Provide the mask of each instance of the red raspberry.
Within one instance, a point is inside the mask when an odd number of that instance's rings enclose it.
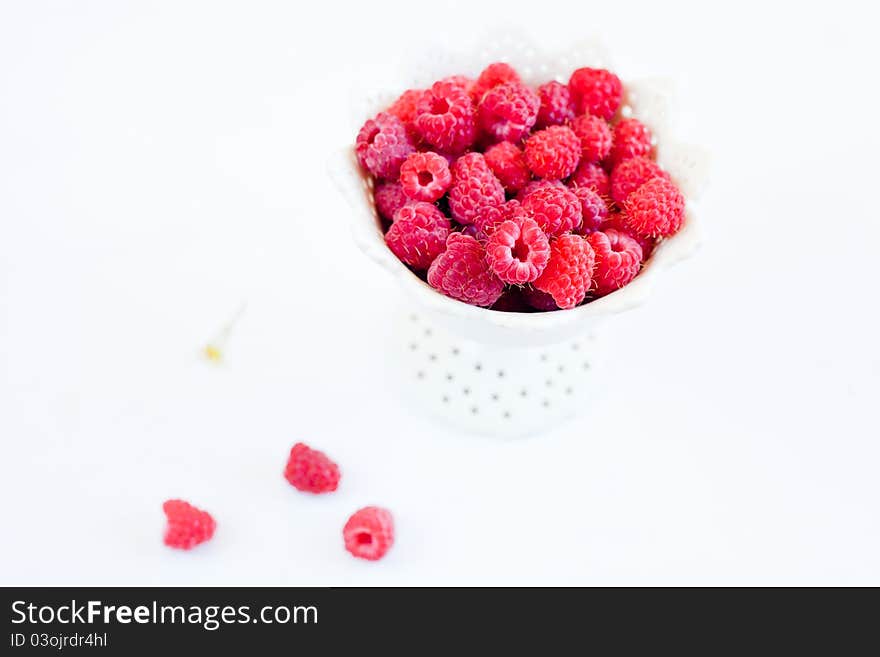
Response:
[[[319,493],[333,492],[337,489],[340,476],[339,467],[321,451],[315,450],[298,441],[292,448],[285,468],[284,475],[288,482],[297,489],[304,492]]]
[[[568,187],[560,186],[545,186],[537,189],[525,195],[522,201],[522,206],[526,213],[536,221],[540,228],[550,235],[558,235],[576,229],[581,225],[582,217],[581,201]]]
[[[611,187],[608,175],[602,167],[597,164],[590,162],[581,162],[571,178],[569,183],[573,187],[584,187],[591,188],[604,197],[608,197],[610,194]]]
[[[583,114],[574,119],[570,124],[571,128],[579,138],[582,146],[582,161],[599,162],[609,155],[612,145],[612,132],[610,127],[604,119],[587,114]]]
[[[374,506],[369,506],[360,509],[350,516],[343,529],[343,537],[346,550],[356,557],[374,561],[382,558],[392,546],[394,542],[394,526],[392,514],[386,509]]]
[[[544,312],[559,310],[559,307],[551,295],[536,289],[530,286],[522,287],[522,296],[526,303],[533,309]]]
[[[360,164],[378,178],[397,179],[401,165],[408,155],[415,150],[411,140],[402,121],[397,117],[387,113],[380,113],[373,119],[367,121],[357,135],[355,151]]]
[[[526,185],[531,179],[531,174],[525,162],[523,151],[516,145],[508,141],[502,141],[487,149],[484,154],[486,162],[507,192],[516,193]]]
[[[526,135],[535,123],[540,105],[540,100],[535,92],[520,82],[509,82],[493,87],[484,94],[479,104],[478,113],[479,123],[483,130],[496,140],[518,142]]]
[[[444,249],[451,227],[449,221],[435,205],[423,202],[417,202],[404,206],[395,214],[394,221],[385,235],[385,240],[389,248],[401,261],[417,270],[425,270]]]
[[[478,210],[485,205],[499,205],[505,201],[504,188],[492,172],[481,153],[471,152],[459,158],[451,167],[453,181],[448,196],[450,212],[455,220],[463,225],[473,223]]]
[[[609,215],[602,223],[600,230],[607,233],[609,228],[625,234],[633,239],[638,243],[642,250],[642,262],[646,261],[652,253],[655,245],[655,239],[651,237],[637,236],[627,224],[625,215],[620,212],[616,212]]]
[[[594,189],[586,187],[575,187],[572,191],[579,200],[581,204],[582,214],[582,221],[580,226],[577,231],[581,234],[585,235],[600,229],[602,223],[608,215],[608,207],[604,199]]]
[[[468,95],[457,83],[450,81],[439,81],[426,91],[418,103],[415,124],[417,130],[424,140],[442,151],[456,154],[462,152],[472,145],[476,137],[476,114],[474,106]]]
[[[418,152],[409,155],[402,165],[400,171],[400,183],[405,194],[411,199],[418,201],[434,202],[443,196],[452,182],[452,178],[447,161],[444,157],[432,152]]]
[[[473,234],[480,242],[485,242],[498,226],[508,220],[515,220],[529,218],[525,211],[517,200],[512,200],[499,205],[490,205],[484,206],[478,211],[473,225],[477,230]]]
[[[216,522],[208,512],[201,510],[182,500],[176,499],[170,499],[163,503],[163,510],[167,519],[167,526],[164,537],[164,542],[167,546],[179,549],[188,550],[208,540],[213,536],[216,526]]]
[[[575,117],[574,105],[569,88],[564,84],[556,81],[552,81],[538,87],[537,92],[541,103],[536,124],[537,128],[544,128],[553,125],[563,125]]]
[[[613,144],[607,161],[613,166],[626,159],[637,157],[648,156],[652,149],[652,136],[650,130],[641,122],[633,118],[626,118],[619,121],[613,128]]]
[[[611,171],[611,198],[619,204],[624,203],[630,194],[650,179],[657,177],[668,178],[669,176],[654,162],[644,157],[632,157],[621,162]]]
[[[523,298],[519,288],[511,287],[506,289],[493,306],[491,306],[491,310],[506,312],[529,312],[530,308]]]
[[[374,200],[377,211],[382,218],[391,221],[398,210],[411,200],[405,194],[400,184],[396,182],[383,182],[376,185],[374,191]]]
[[[520,202],[528,195],[536,190],[550,187],[559,188],[566,186],[558,180],[532,180],[517,193],[516,200]]]
[[[467,93],[469,93],[474,83],[474,81],[468,77],[463,75],[453,75],[442,79],[441,81],[451,83],[457,86]]]
[[[427,280],[430,285],[450,297],[474,305],[488,307],[497,301],[503,290],[504,284],[489,268],[486,262],[484,247],[474,237],[454,232],[447,239],[445,252],[436,258],[429,269]]]
[[[678,188],[668,178],[653,178],[642,185],[627,198],[625,205],[625,221],[632,231],[641,236],[656,237],[669,237],[680,229],[684,218],[685,200]]]
[[[409,89],[403,92],[387,110],[387,112],[399,118],[403,123],[412,137],[416,134],[414,122],[417,114],[417,106],[419,101],[424,94],[424,90]]]
[[[641,265],[642,257],[642,250],[638,242],[626,233],[611,229],[591,233],[587,238],[595,254],[595,265],[593,273],[594,285],[594,295],[603,296],[620,288],[632,281],[638,273]]]
[[[520,78],[517,72],[509,65],[503,62],[499,62],[488,65],[480,74],[475,82],[471,85],[470,94],[475,104],[479,104],[486,92],[499,84],[510,82],[521,82]]]
[[[543,272],[533,284],[536,289],[550,294],[558,306],[563,309],[573,308],[583,301],[592,284],[592,272],[595,260],[595,256],[591,246],[585,238],[572,234],[564,234],[550,241],[551,254],[550,259]]]
[[[544,269],[550,256],[550,250],[548,238],[533,219],[520,214],[497,226],[488,239],[486,247],[486,257],[490,268],[504,282],[518,285],[534,281]]]
[[[609,120],[614,116],[621,102],[623,93],[623,86],[619,78],[614,74],[604,69],[580,68],[573,72],[569,81],[569,86],[578,113],[588,113]]]
[[[572,174],[576,168],[581,155],[581,145],[580,140],[572,130],[565,126],[552,126],[534,133],[525,143],[525,157],[527,165],[537,177],[549,179],[560,179],[565,178]]]

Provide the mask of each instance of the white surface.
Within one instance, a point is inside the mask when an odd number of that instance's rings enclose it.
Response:
[[[871,19],[858,4],[836,3],[823,11],[759,3],[728,14],[705,5],[610,3],[535,13],[531,4],[381,10],[372,2],[340,10],[327,4],[300,14],[292,3],[19,3],[0,4],[0,436],[0,495],[5,529],[0,547],[0,584],[805,584],[880,583],[877,398],[880,394],[876,254],[880,231],[875,195],[879,138],[871,114],[880,99],[869,64],[880,59]],[[425,39],[473,38],[498,24],[527,27],[537,40],[601,32],[627,75],[672,75],[681,81],[679,119],[689,135],[713,150],[713,183],[701,206],[708,241],[696,256],[668,273],[649,304],[613,320],[619,345],[603,398],[581,420],[537,439],[507,443],[447,433],[400,407],[383,375],[383,342],[398,295],[391,278],[360,255],[341,228],[346,206],[324,174],[325,154],[353,136],[341,129],[350,80],[385,72]],[[398,543],[378,565],[353,560],[342,550],[339,532],[348,513],[367,502],[387,505],[398,519]],[[295,493],[280,476],[289,445],[302,439],[333,453],[345,471],[339,493],[316,499]],[[214,512],[220,525],[214,541],[187,555],[161,546],[161,500],[180,495]],[[249,303],[219,369],[200,360],[198,351],[244,299]]]

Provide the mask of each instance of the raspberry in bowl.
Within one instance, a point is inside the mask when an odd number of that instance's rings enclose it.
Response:
[[[477,61],[469,68],[436,71],[402,85],[390,99],[380,101],[359,117],[355,155],[335,171],[354,208],[354,236],[365,252],[393,272],[407,294],[399,324],[403,388],[431,411],[461,428],[498,435],[525,435],[543,430],[586,407],[604,349],[597,348],[596,329],[606,317],[644,302],[661,270],[692,252],[698,241],[694,205],[705,170],[702,153],[675,140],[667,124],[667,93],[663,84],[623,82],[592,45],[559,55],[540,55],[535,47],[506,44],[496,61]]]

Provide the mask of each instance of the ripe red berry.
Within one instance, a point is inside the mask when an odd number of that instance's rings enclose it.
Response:
[[[510,141],[503,141],[492,146],[485,151],[484,156],[487,164],[508,193],[516,193],[526,185],[531,179],[531,174],[526,164],[523,151]]]
[[[610,127],[604,119],[587,114],[583,114],[574,119],[569,125],[580,140],[582,148],[582,161],[593,162],[599,162],[607,157],[612,147],[612,132]]]
[[[580,163],[573,175],[571,177],[569,183],[572,187],[585,187],[593,189],[602,197],[607,197],[610,195],[611,185],[609,176],[601,166],[595,163],[586,161]]]
[[[408,155],[415,150],[414,146],[403,123],[399,118],[387,113],[380,113],[374,118],[367,121],[357,135],[355,151],[360,164],[376,177],[392,180],[397,178],[401,165]]]
[[[415,124],[416,129],[424,140],[441,151],[453,154],[461,153],[474,143],[476,136],[476,114],[474,105],[467,93],[454,81],[439,81],[423,94],[418,103]]]
[[[653,178],[641,186],[628,197],[625,206],[625,220],[629,228],[637,235],[649,237],[669,237],[680,229],[684,219],[685,200],[678,188],[667,178]]]
[[[414,122],[417,112],[417,106],[419,101],[424,94],[424,90],[409,89],[403,92],[391,106],[387,110],[388,113],[394,115],[402,121],[410,136],[417,135]]]
[[[591,233],[587,238],[595,254],[595,265],[593,273],[594,287],[594,294],[599,297],[606,295],[624,286],[633,280],[639,271],[643,255],[642,250],[637,241],[625,233],[610,229]]]
[[[349,517],[343,529],[343,537],[346,550],[356,557],[373,561],[380,559],[384,556],[394,543],[394,524],[392,515],[388,510],[374,506],[368,506],[357,511]]]
[[[524,301],[533,309],[543,312],[559,310],[559,307],[551,295],[545,292],[536,289],[531,286],[524,286],[521,291]]]
[[[553,125],[562,125],[575,118],[574,104],[568,86],[556,81],[552,81],[537,87],[537,93],[541,103],[536,124],[537,128],[544,128]]]
[[[580,226],[576,229],[579,234],[586,235],[594,231],[599,230],[603,222],[607,217],[609,212],[607,204],[597,191],[591,188],[585,187],[575,187],[572,191],[581,203],[582,215],[582,220]]]
[[[401,261],[417,270],[427,270],[434,260],[445,248],[446,240],[450,232],[451,226],[449,221],[435,205],[423,202],[414,202],[399,209],[391,226],[385,234],[385,241],[390,249]]]
[[[635,157],[647,157],[652,151],[652,136],[650,130],[641,122],[633,118],[623,118],[613,127],[613,144],[608,157],[608,162],[612,167],[623,160]]]
[[[447,237],[446,250],[435,259],[428,272],[427,280],[431,286],[450,297],[477,306],[488,307],[496,302],[504,289],[504,283],[492,272],[487,263],[485,249],[479,241],[471,236],[454,232]]]
[[[516,71],[508,64],[501,62],[497,62],[489,65],[482,71],[477,79],[470,87],[470,94],[475,104],[479,104],[486,92],[500,84],[511,82],[521,82],[520,77]]]
[[[451,168],[453,181],[448,196],[450,213],[457,222],[463,224],[472,224],[479,209],[485,205],[499,205],[505,201],[504,188],[492,172],[481,153],[472,152],[458,158]]]
[[[588,113],[609,120],[614,116],[621,103],[623,92],[623,87],[619,78],[614,74],[606,70],[586,67],[575,70],[570,77],[569,85],[575,104],[577,113]]]
[[[622,161],[612,170],[610,178],[611,184],[611,197],[619,204],[625,203],[629,195],[650,179],[660,177],[668,179],[669,175],[665,172],[654,162],[644,157],[633,157]]]
[[[411,201],[403,191],[401,185],[397,182],[381,182],[376,184],[374,191],[374,200],[377,212],[384,219],[391,221],[398,210]]]
[[[400,171],[400,183],[404,192],[410,199],[418,201],[433,202],[441,198],[446,192],[452,181],[452,178],[447,161],[444,157],[432,152],[417,152],[409,155],[402,165]]]
[[[550,295],[559,307],[563,309],[573,308],[582,302],[591,286],[595,256],[592,248],[585,238],[573,234],[565,234],[551,240],[551,257],[543,272],[533,284],[534,288]]]
[[[581,225],[582,217],[582,207],[579,199],[574,192],[563,185],[556,186],[548,185],[534,189],[523,197],[522,204],[523,210],[536,221],[539,227],[548,235],[557,235],[577,229]]]
[[[535,280],[545,268],[550,256],[550,250],[548,238],[533,219],[521,213],[497,226],[487,240],[486,249],[486,257],[490,268],[503,282],[519,285]]]
[[[541,178],[558,180],[569,176],[575,171],[581,156],[582,149],[580,140],[572,130],[565,126],[552,126],[534,133],[525,143],[525,157],[527,165],[534,174]]]
[[[322,493],[331,492],[337,489],[340,476],[339,467],[321,451],[315,450],[298,441],[292,448],[285,468],[284,475],[288,482],[300,491],[315,493]]]
[[[210,539],[215,532],[216,522],[208,512],[201,510],[182,500],[176,499],[170,499],[163,503],[163,510],[167,519],[167,526],[164,537],[164,542],[167,546],[179,549],[188,550]]]
[[[487,91],[479,102],[478,113],[480,127],[494,140],[518,142],[525,136],[535,123],[540,105],[540,100],[535,92],[520,82],[508,82],[496,86]]]

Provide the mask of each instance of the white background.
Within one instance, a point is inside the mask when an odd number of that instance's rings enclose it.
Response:
[[[0,584],[880,584],[878,273],[877,23],[862,3],[741,3],[731,9],[665,2],[414,3],[6,2],[0,4],[0,495],[3,504]],[[345,227],[346,206],[325,174],[328,155],[353,138],[348,112],[351,86],[383,82],[439,42],[473,44],[482,34],[521,30],[539,43],[568,43],[588,34],[604,38],[623,77],[664,74],[678,80],[680,132],[713,152],[712,184],[701,207],[708,237],[699,254],[670,271],[649,304],[615,319],[616,345],[605,397],[578,421],[540,437],[511,443],[450,433],[403,409],[382,370],[389,320],[400,298],[390,278],[357,252]],[[356,561],[342,549],[340,528],[351,511],[369,502],[389,506],[398,521],[398,544],[380,564]],[[330,452],[345,471],[339,492],[318,498],[297,493],[280,477],[288,448],[299,439]],[[213,541],[188,554],[163,547],[161,501],[178,495],[214,512],[220,526]],[[244,300],[249,304],[219,368],[204,362],[198,352]]]

